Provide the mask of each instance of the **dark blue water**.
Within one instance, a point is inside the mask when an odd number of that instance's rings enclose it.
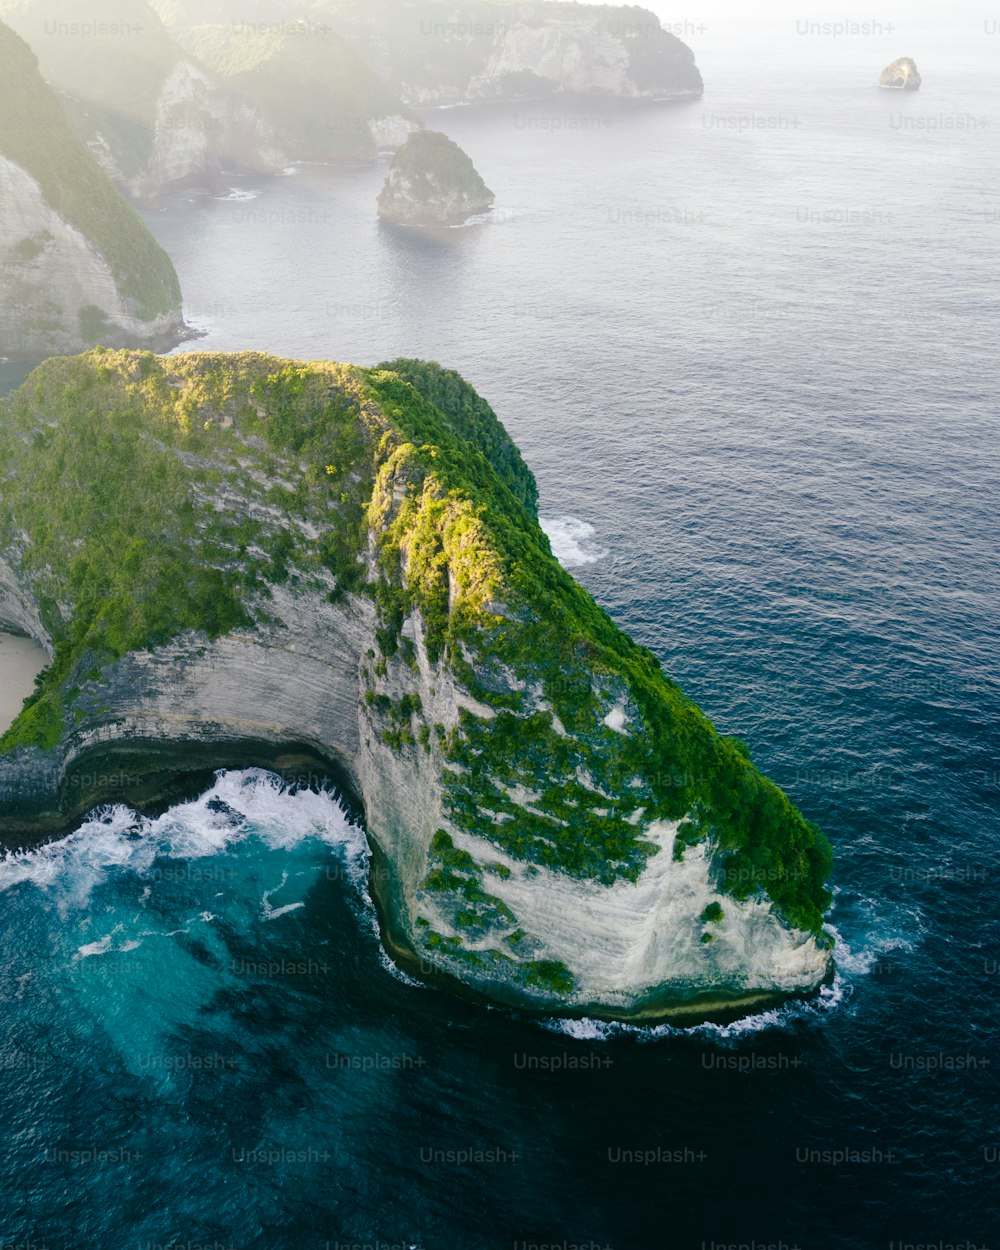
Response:
[[[199,346],[373,362],[405,352],[456,366],[492,400],[540,479],[546,524],[565,560],[594,593],[829,834],[835,846],[839,981],[816,1005],[688,1032],[542,1024],[469,1005],[401,978],[382,955],[364,887],[364,845],[331,798],[284,797],[262,776],[229,775],[218,783],[246,819],[222,828],[202,801],[148,824],[120,810],[67,844],[1,865],[4,1039],[0,1053],[0,1242],[109,1247],[188,1244],[283,1250],[354,1245],[476,1250],[538,1244],[636,1249],[767,1245],[832,1250],[923,1244],[994,1246],[1000,1234],[998,804],[997,244],[1000,239],[1000,89],[993,41],[971,20],[862,46],[718,28],[698,51],[712,88],[702,103],[667,109],[567,103],[436,113],[431,121],[463,143],[498,196],[497,213],[470,228],[419,238],[378,227],[372,208],[384,171],[303,167],[283,179],[239,181],[240,200],[180,200],[150,220],[179,267],[191,318],[209,330]],[[916,54],[927,84],[915,98],[875,92],[872,75],[902,50]]]

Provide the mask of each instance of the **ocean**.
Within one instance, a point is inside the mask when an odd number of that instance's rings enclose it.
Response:
[[[268,774],[236,771],[156,820],[121,809],[96,814],[65,842],[0,861],[0,1245],[120,1248],[558,1250],[858,1250],[996,1246],[1000,1231],[1000,1000],[998,682],[997,256],[1000,239],[1000,26],[956,8],[950,17],[889,34],[842,37],[781,22],[688,32],[709,85],[704,100],[678,105],[566,100],[434,111],[425,118],[467,149],[498,199],[495,213],[464,228],[417,236],[378,225],[373,205],[386,169],[300,166],[277,178],[234,178],[230,196],[182,195],[146,219],[177,265],[200,350],[256,349],[369,364],[407,354],[456,367],[490,400],[539,478],[545,526],[561,559],[727,733],[739,733],[756,759],[834,843],[838,977],[817,999],[722,1026],[636,1028],[529,1018],[472,1004],[411,981],[383,953],[366,884],[365,838],[333,794],[289,794]],[[926,84],[915,96],[877,91],[878,71],[901,53],[915,55]]]

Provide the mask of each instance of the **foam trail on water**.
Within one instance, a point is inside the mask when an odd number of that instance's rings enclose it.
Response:
[[[571,516],[539,517],[539,523],[549,539],[554,555],[566,569],[572,569],[596,562],[606,557],[608,552],[596,543],[596,531],[591,524]]]
[[[148,819],[121,805],[99,809],[90,815],[76,832],[61,840],[30,851],[9,853],[0,857],[0,893],[26,883],[55,894],[63,911],[85,906],[93,889],[111,872],[126,870],[144,876],[159,858],[194,860],[223,854],[251,836],[260,838],[270,849],[292,849],[309,839],[318,839],[337,851],[343,859],[347,878],[357,891],[366,881],[369,852],[363,831],[351,822],[341,802],[330,792],[290,788],[274,775],[259,769],[220,772],[210,790],[191,802],[178,805],[156,819]]]

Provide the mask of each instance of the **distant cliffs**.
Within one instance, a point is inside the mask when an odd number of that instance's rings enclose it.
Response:
[[[514,4],[495,0],[370,0],[346,5],[339,0],[313,0],[307,9],[313,27],[340,33],[362,59],[405,104],[413,107],[513,98],[532,98],[559,93],[631,98],[696,99],[704,86],[691,49],[664,28],[653,13],[638,6],[570,3],[553,0]],[[205,23],[232,26],[232,5],[225,0],[152,0],[178,40]],[[249,0],[240,7],[241,21],[248,30],[279,32],[302,16],[303,6],[294,0]]]
[[[234,91],[254,105],[287,163],[300,160],[338,163],[373,162],[381,149],[398,147],[421,124],[340,35],[324,23],[292,20],[271,24],[222,23],[177,29],[180,41]]]
[[[0,22],[0,282],[0,357],[29,360],[50,354],[75,352],[99,342],[111,345],[166,347],[175,345],[183,335],[180,289],[172,263],[72,130],[53,92],[42,79],[32,50],[11,30]]]
[[[696,98],[702,94],[703,82],[692,52],[679,38],[665,31],[654,14],[641,7],[541,2],[514,5],[478,0],[446,6],[431,0],[406,5],[397,0],[377,0],[341,13],[331,4],[331,21],[339,25],[361,54],[409,104],[422,105],[541,96],[556,93],[635,98]]]
[[[344,6],[336,0],[313,0],[306,18],[293,0],[244,5],[235,21],[232,4],[221,0],[90,0],[83,11],[78,0],[0,0],[0,15],[33,47],[46,80],[55,88],[71,124],[119,188],[142,204],[184,187],[223,189],[230,173],[272,173],[297,160],[354,164],[373,161],[382,150],[399,148],[421,124],[410,108],[563,94],[642,99],[696,99],[703,91],[692,51],[644,8],[544,1],[513,5],[490,0],[467,0],[451,6],[432,0],[375,0]]]

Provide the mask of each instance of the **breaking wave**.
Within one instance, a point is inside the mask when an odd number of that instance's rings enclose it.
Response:
[[[571,516],[539,517],[539,523],[549,539],[553,554],[565,568],[569,570],[600,561],[609,553],[596,542],[596,529],[591,524]]]

